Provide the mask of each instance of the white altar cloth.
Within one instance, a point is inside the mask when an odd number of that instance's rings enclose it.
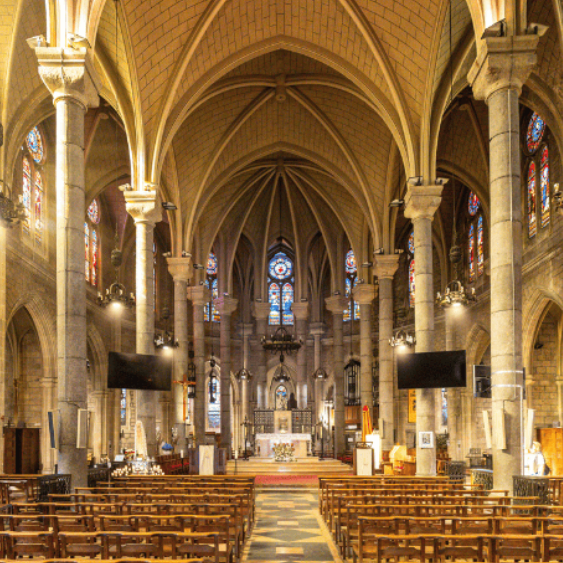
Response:
[[[273,446],[282,443],[291,443],[295,448],[295,458],[305,458],[310,450],[311,435],[304,433],[258,433],[255,437],[256,447],[259,448],[259,457],[264,458],[269,458],[274,457]]]

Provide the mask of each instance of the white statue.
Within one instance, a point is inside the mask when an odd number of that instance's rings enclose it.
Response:
[[[147,447],[146,436],[143,425],[142,421],[138,420],[136,421],[135,436],[135,440],[136,456],[139,458],[146,459],[148,456],[148,451]]]

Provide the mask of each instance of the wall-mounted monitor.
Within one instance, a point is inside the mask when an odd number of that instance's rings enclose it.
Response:
[[[154,355],[128,354],[113,352],[110,352],[108,358],[108,388],[144,390],[167,391],[171,390],[172,362],[170,357]]]
[[[466,387],[466,351],[459,351],[416,353],[406,353],[398,355],[398,389],[434,388]]]

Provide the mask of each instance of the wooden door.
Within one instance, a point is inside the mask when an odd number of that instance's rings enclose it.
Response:
[[[4,473],[9,474],[16,474],[16,428],[4,428]]]

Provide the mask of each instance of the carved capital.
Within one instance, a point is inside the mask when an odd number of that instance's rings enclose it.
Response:
[[[410,182],[405,199],[405,207],[404,216],[414,221],[421,218],[428,219],[432,219],[441,202],[441,195],[444,184],[422,185],[416,185]]]
[[[168,268],[169,272],[173,278],[174,281],[182,281],[186,282],[193,277],[193,273],[192,260],[191,256],[187,257],[167,257]]]
[[[60,100],[69,98],[81,104],[85,110],[89,107],[97,107],[99,103],[98,93],[101,88],[101,82],[96,72],[87,48],[78,48],[36,47],[35,52],[38,60],[40,77],[51,93],[55,103]]]
[[[361,305],[370,305],[374,300],[377,296],[375,286],[371,284],[364,283],[362,284],[358,284],[353,290],[353,298]]]
[[[325,299],[326,308],[334,314],[338,314],[343,315],[344,310],[348,307],[348,299],[340,295],[335,295]]]
[[[292,311],[297,321],[304,321],[308,319],[309,313],[309,302],[302,302],[298,303],[292,303]]]
[[[146,191],[125,191],[124,195],[126,203],[126,210],[133,218],[136,223],[147,223],[154,227],[155,224],[161,220],[162,212],[158,199],[156,191]]]
[[[209,289],[203,285],[196,286],[192,286],[187,288],[187,293],[188,299],[192,302],[194,306],[203,306],[209,303],[211,293]]]
[[[523,86],[537,61],[537,55],[538,35],[524,35],[508,37],[494,37],[483,39],[478,56],[468,74],[468,80],[472,87],[474,98],[487,101],[494,92],[504,89],[515,89],[520,93]]]
[[[230,316],[237,309],[238,305],[238,299],[227,296],[224,296],[214,300],[214,303],[216,308],[222,316]]]
[[[399,266],[399,255],[393,254],[389,254],[385,255],[374,255],[374,262],[373,273],[379,280],[388,279],[392,280]]]
[[[268,302],[264,303],[265,302],[260,302],[254,301],[252,308],[252,313],[255,319],[260,320],[267,320],[269,316],[270,312],[270,305]]]

